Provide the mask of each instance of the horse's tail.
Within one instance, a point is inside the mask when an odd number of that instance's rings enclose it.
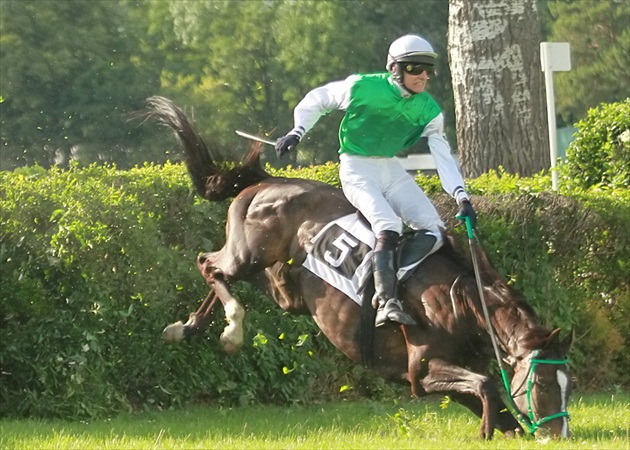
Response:
[[[184,160],[192,182],[199,195],[208,200],[217,201],[236,196],[241,190],[270,176],[260,167],[260,147],[253,148],[241,164],[227,170],[215,161],[217,152],[214,148],[209,148],[204,140],[195,130],[191,122],[182,110],[175,105],[171,100],[158,96],[153,96],[147,99],[147,111],[143,116],[147,119],[155,119],[160,123],[172,129],[177,137],[184,151]]]

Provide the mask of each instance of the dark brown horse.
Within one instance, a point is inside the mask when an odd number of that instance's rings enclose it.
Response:
[[[246,280],[263,287],[280,307],[290,312],[310,315],[330,341],[351,360],[364,363],[361,341],[361,307],[343,293],[302,267],[315,235],[329,222],[355,212],[340,190],[320,182],[270,176],[260,166],[258,148],[251,151],[242,163],[231,169],[223,169],[213,158],[213,152],[196,132],[183,112],[164,97],[151,97],[147,117],[154,118],[174,131],[182,144],[186,165],[198,194],[209,200],[234,199],[228,211],[226,243],[220,251],[200,254],[196,264],[211,288],[209,296],[185,324],[178,322],[170,325],[163,331],[167,342],[178,342],[190,334],[206,331],[210,321],[209,314],[218,297],[224,307],[228,324],[221,337],[224,350],[234,353],[243,343],[242,321],[244,310],[229,291],[230,280]],[[372,369],[387,379],[409,382],[413,396],[444,393],[467,407],[481,418],[480,436],[490,440],[496,427],[508,436],[523,430],[501,399],[496,383],[487,373],[493,352],[476,282],[468,260],[446,239],[446,245],[427,258],[399,287],[399,296],[418,325],[412,326],[391,324],[373,330]],[[554,436],[568,437],[568,416],[566,410],[570,387],[566,358],[572,338],[559,339],[560,330],[550,331],[541,326],[529,304],[506,283],[482,253],[480,264],[484,295],[501,356],[508,365],[513,376],[507,384],[509,402],[525,428]]]

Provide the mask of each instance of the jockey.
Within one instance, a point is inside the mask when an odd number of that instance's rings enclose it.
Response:
[[[427,240],[427,256],[442,246],[441,230],[444,225],[436,209],[411,175],[407,173],[395,155],[416,143],[421,137],[426,137],[443,189],[454,198],[459,206],[458,216],[469,217],[474,228],[476,215],[464,186],[464,181],[444,134],[444,117],[438,104],[425,90],[433,70],[436,57],[432,47],[425,39],[415,35],[406,35],[394,41],[389,48],[385,72],[372,74],[355,74],[342,81],[335,81],[310,91],[294,109],[294,129],[276,142],[275,148],[279,158],[296,147],[302,138],[316,123],[320,117],[334,110],[345,110],[339,131],[340,151],[340,179],[345,196],[367,219],[376,237],[373,265],[376,292],[374,302],[377,307],[376,326],[380,326],[389,321],[405,324],[414,324],[412,317],[404,311],[400,302],[396,297],[396,277],[395,250],[405,224],[413,230],[422,230]]]

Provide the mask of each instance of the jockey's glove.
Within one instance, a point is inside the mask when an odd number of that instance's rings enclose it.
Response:
[[[275,149],[278,159],[280,159],[287,153],[294,150],[297,146],[300,141],[300,136],[290,133],[285,136],[277,140],[275,145]]]
[[[476,228],[477,218],[476,213],[469,200],[462,200],[459,206],[459,210],[456,216],[459,219],[463,221],[468,216],[470,220],[470,224],[473,229]]]

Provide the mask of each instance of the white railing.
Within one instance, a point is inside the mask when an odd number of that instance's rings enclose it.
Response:
[[[401,163],[405,170],[410,171],[422,170],[431,171],[436,171],[436,166],[434,160],[431,154],[428,153],[424,154],[411,154],[405,157],[399,157],[398,159]],[[459,164],[457,154],[452,154],[453,158],[457,164]]]
[[[398,159],[401,163],[404,168],[408,171],[419,170],[434,170],[436,169],[434,160],[431,154],[411,154],[405,157],[399,157]]]

